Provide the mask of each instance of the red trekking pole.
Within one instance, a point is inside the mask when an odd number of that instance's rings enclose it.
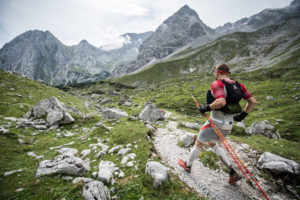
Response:
[[[228,147],[229,146],[231,150],[235,155],[241,163],[253,180],[259,188],[263,194],[266,198],[268,200],[270,200],[264,191],[250,172],[244,164],[236,153],[226,139],[220,131],[215,124],[210,118],[207,113],[204,113],[210,122],[214,130],[222,142],[224,146],[225,146],[227,150],[230,154],[240,169],[243,173],[245,177],[246,177],[249,182],[250,180],[243,170],[240,165],[237,161],[236,159],[230,151]],[[197,106],[197,108],[201,107],[201,106],[194,97],[192,94],[192,97],[195,102]]]

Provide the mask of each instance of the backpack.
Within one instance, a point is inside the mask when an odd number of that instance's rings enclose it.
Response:
[[[227,94],[226,101],[226,105],[218,110],[228,114],[233,114],[240,113],[242,110],[241,105],[240,107],[239,102],[242,98],[242,89],[240,84],[236,81],[232,84],[227,82],[224,80],[222,80],[222,82],[226,88]],[[208,90],[207,95],[207,104],[210,104],[216,99],[212,96],[211,91],[212,90]]]

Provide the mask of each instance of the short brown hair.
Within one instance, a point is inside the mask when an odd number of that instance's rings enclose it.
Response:
[[[224,73],[220,73],[223,74],[230,74],[230,72],[229,67],[225,64],[220,64],[222,65],[218,65],[216,68],[217,71],[226,72]]]

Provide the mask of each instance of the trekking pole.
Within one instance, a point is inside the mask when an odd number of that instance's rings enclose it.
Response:
[[[231,149],[237,157],[242,164],[243,166],[254,181],[261,191],[266,198],[268,200],[270,200],[264,191],[253,176],[235,152],[224,136],[222,135],[220,131],[215,124],[208,115],[207,113],[204,113],[211,123],[214,130],[219,137],[226,148],[227,150],[233,158],[243,173],[247,179],[249,181],[250,181],[249,179],[240,166],[237,161],[229,150],[227,146],[224,141],[229,145]],[[198,108],[201,107],[200,105],[194,97],[192,96]]]

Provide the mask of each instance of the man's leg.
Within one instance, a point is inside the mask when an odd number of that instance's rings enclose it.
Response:
[[[186,162],[181,159],[178,160],[178,164],[183,168],[184,168],[185,171],[189,173],[191,172],[191,167],[194,161],[198,156],[201,150],[201,149],[204,145],[203,143],[198,140],[196,140],[195,144],[191,151],[187,162]]]
[[[221,148],[218,144],[210,142],[208,142],[208,144],[211,148],[214,153],[221,158],[221,160],[225,163],[228,168],[231,168],[232,166],[231,162],[230,161],[226,155],[223,149],[224,148]]]
[[[226,165],[229,169],[229,176],[228,183],[233,185],[236,184],[236,180],[237,182],[240,178],[237,174],[233,168],[231,163],[228,158],[225,154],[224,150],[220,146],[215,143],[208,142],[208,144],[216,155],[220,157],[225,163]]]

